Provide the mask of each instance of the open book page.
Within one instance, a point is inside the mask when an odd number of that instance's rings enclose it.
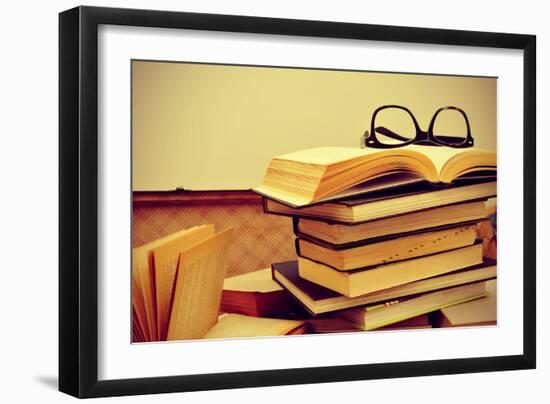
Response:
[[[338,147],[322,147],[298,151],[275,157],[274,159],[282,160],[286,160],[304,163],[320,165],[326,166],[343,162],[356,158],[383,153],[383,149],[343,147]]]
[[[134,248],[132,252],[132,278],[136,285],[135,291],[137,292],[135,297],[139,299],[139,291],[142,297],[144,310],[146,317],[146,327],[148,330],[151,341],[156,341],[158,338],[156,324],[156,314],[154,298],[154,283],[153,274],[150,257],[150,250],[145,246]]]
[[[153,250],[156,294],[157,324],[158,333],[161,340],[165,339],[168,325],[169,314],[173,288],[180,253],[193,246],[213,236],[215,232],[214,225],[205,225],[192,228],[181,234],[176,238],[168,242],[157,247]]]
[[[153,250],[158,247],[180,237],[183,234],[189,230],[183,229],[176,232],[137,247],[132,250],[132,276],[142,294],[147,318],[147,324],[152,341],[158,341],[160,336],[158,333],[156,313],[155,283],[154,262]]]
[[[173,300],[168,327],[167,340],[201,339],[217,321],[230,246],[233,239],[233,228],[229,228],[211,237],[205,241],[180,253]]]
[[[477,148],[458,148],[429,146],[413,145],[407,147],[407,149],[421,153],[429,157],[433,163],[442,182],[450,182],[458,175],[462,172],[467,173],[479,167],[484,167],[487,169],[496,169],[496,153],[490,150]]]
[[[425,155],[430,158],[434,165],[436,169],[438,174],[440,174],[447,161],[456,156],[462,154],[471,149],[464,149],[447,147],[429,146],[416,145],[407,146],[407,149],[421,153]]]
[[[147,313],[144,302],[143,293],[137,282],[136,278],[136,274],[132,273],[132,298],[133,314],[136,318],[132,320],[138,324],[139,324],[140,330],[143,334],[142,337],[148,341],[153,340],[148,327]]]

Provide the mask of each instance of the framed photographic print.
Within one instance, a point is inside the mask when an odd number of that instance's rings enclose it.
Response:
[[[174,12],[80,7],[60,13],[60,334],[59,390],[78,397],[94,397],[535,368],[535,36],[525,35]]]

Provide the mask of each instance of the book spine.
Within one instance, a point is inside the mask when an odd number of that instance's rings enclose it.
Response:
[[[300,244],[300,240],[299,238],[295,238],[295,243],[294,241],[295,247],[296,255],[301,256]]]
[[[292,217],[293,231],[296,236],[300,235],[299,234],[299,222],[300,218],[295,216]]]
[[[278,283],[287,293],[287,294],[291,296],[295,302],[297,302],[300,307],[304,309],[307,313],[313,317],[316,317],[324,313],[315,313],[308,308],[304,303],[290,292],[285,287],[277,278],[275,274],[276,274],[276,269],[275,269],[272,264],[272,279]]]

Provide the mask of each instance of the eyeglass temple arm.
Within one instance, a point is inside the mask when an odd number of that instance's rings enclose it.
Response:
[[[400,135],[399,135],[392,131],[384,127],[376,127],[375,131],[385,136],[398,140],[404,141],[408,141],[409,139]],[[451,142],[460,140],[464,139],[461,137],[457,137],[445,135],[437,135],[437,138],[444,141]]]
[[[375,128],[375,131],[385,136],[395,139],[395,140],[406,141],[410,140],[411,139],[402,136],[382,126]]]

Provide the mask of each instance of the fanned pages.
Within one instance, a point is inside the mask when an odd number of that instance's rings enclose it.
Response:
[[[149,341],[153,340],[148,325],[148,320],[146,306],[144,300],[142,291],[139,285],[137,280],[132,275],[132,297],[133,315],[133,319],[134,325],[139,327],[141,336],[143,341]]]
[[[181,277],[186,278],[187,285],[179,287],[180,291],[185,288],[197,288],[186,301],[194,310],[204,306],[209,310],[218,312],[219,297],[209,300],[207,304],[203,304],[202,297],[194,293],[201,288],[194,283],[206,282],[214,288],[211,295],[220,295],[225,271],[225,263],[232,232],[231,228],[215,235],[214,225],[208,224],[181,230],[133,249],[132,254],[132,338],[133,342],[149,342],[166,340],[170,319],[174,312],[173,307],[174,294],[176,290],[178,272],[182,271]]]
[[[141,294],[145,308],[146,320],[146,324],[151,341],[156,341],[160,340],[160,336],[158,332],[156,316],[155,278],[154,267],[153,250],[157,247],[176,239],[189,230],[183,229],[181,230],[133,249],[132,252],[132,277],[137,287],[132,289],[137,293]]]
[[[261,185],[255,188],[255,191],[267,197],[295,207],[304,206],[333,196],[361,183],[387,175],[402,173],[406,176],[406,181],[410,182],[410,174],[434,183],[450,183],[457,178],[474,173],[496,172],[496,152],[476,148],[460,149],[412,145],[394,149],[385,149],[337,147],[326,147],[304,150],[276,157],[271,161]]]
[[[174,282],[180,253],[195,245],[200,243],[213,236],[215,232],[214,225],[206,225],[192,228],[182,233],[177,237],[153,249],[156,298],[157,320],[157,327],[160,340],[165,340],[168,325]]]
[[[229,250],[233,235],[233,229],[229,228],[215,235],[204,242],[188,249],[180,254],[167,336],[167,340],[197,339],[203,337],[216,322],[220,305],[221,296],[227,263]]]

